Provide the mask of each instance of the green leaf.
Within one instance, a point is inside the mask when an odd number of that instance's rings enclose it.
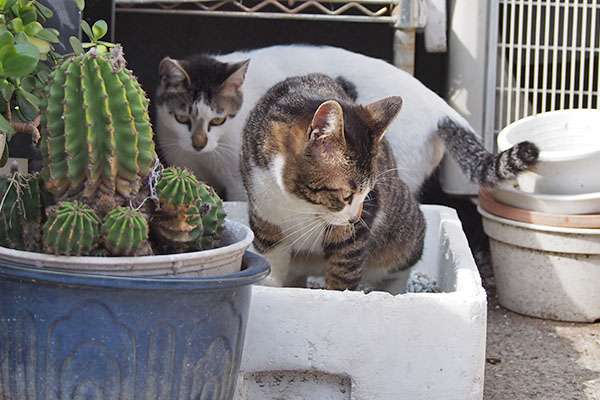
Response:
[[[5,81],[6,83],[2,85],[2,89],[0,89],[0,93],[2,94],[2,98],[7,102],[9,102],[15,90],[15,88],[12,83],[11,83],[6,80]]]
[[[19,89],[17,93],[17,97],[22,96],[26,101],[32,105],[37,109],[40,103],[40,99],[36,96],[34,95],[22,88],[19,88]]]
[[[39,112],[39,100],[34,96],[21,89],[16,92],[16,99],[18,106],[17,112],[22,116],[23,120],[31,120],[35,118]],[[35,99],[38,104],[35,104],[30,100]]]
[[[13,5],[18,1],[16,0],[6,0],[4,3],[4,10],[7,10],[13,7]]]
[[[82,45],[78,38],[74,36],[69,37],[69,41],[73,50],[75,54],[83,54],[84,50]]]
[[[0,32],[0,48],[8,44],[14,44],[14,36],[10,32],[5,30],[5,31]]]
[[[77,8],[81,11],[83,11],[85,7],[85,0],[75,0],[76,2]]]
[[[91,29],[89,25],[86,21],[82,19],[80,23],[81,28],[91,41],[93,41],[93,34]]]
[[[28,44],[18,44],[14,47],[18,50],[18,54],[12,56],[3,61],[4,73],[5,76],[14,77],[21,77],[34,71],[37,66],[39,59],[39,53],[35,46]]]
[[[49,71],[41,70],[39,72],[38,70],[37,77],[38,81],[36,85],[37,87],[37,89],[39,89],[44,86],[48,79],[50,75]]]
[[[45,6],[39,2],[35,2],[37,3],[35,4],[38,9],[40,14],[47,19],[48,19],[52,18],[53,14],[53,11],[49,8]]]
[[[108,50],[106,46],[102,45],[100,45],[96,46],[96,47],[98,55],[102,55],[108,52]]]
[[[12,57],[17,56],[18,52],[15,46],[11,44],[8,44],[0,48],[0,63],[1,61],[4,65],[4,62]]]
[[[24,32],[20,32],[15,35],[15,43],[19,44],[23,43],[27,43],[29,42],[29,38]]]
[[[106,22],[107,21],[101,20],[97,20],[92,27],[93,35],[94,33],[93,40],[94,41],[96,41],[105,36],[108,31],[108,26]]]
[[[27,43],[22,43],[24,44],[19,44],[15,45],[15,47],[20,54],[27,54],[33,57],[38,57],[39,53],[36,47],[32,45]]]
[[[34,8],[30,8],[26,10],[21,10],[21,17],[22,21],[25,26],[33,22],[37,22],[37,13],[35,9]]]
[[[40,54],[44,54],[48,53],[51,49],[51,46],[49,42],[33,37],[29,37],[28,40],[29,43],[35,46]]]
[[[4,167],[7,164],[8,160],[9,153],[8,144],[6,141],[3,146],[3,148],[2,152],[0,156],[0,167]]]
[[[59,41],[59,36],[58,32],[54,29],[44,28],[37,36],[37,38],[53,43],[58,43]]]
[[[36,84],[36,80],[35,76],[31,75],[29,75],[22,78],[20,83],[22,88],[26,91],[30,92],[31,91],[35,89]]]
[[[14,129],[2,114],[0,114],[0,131],[4,132],[10,135],[14,134]]]
[[[23,20],[22,22],[21,18],[18,17],[13,19],[12,19],[9,24],[9,28],[16,33],[18,33],[22,32],[23,28]]]
[[[34,37],[38,35],[44,29],[42,25],[38,22],[37,21],[33,21],[24,26],[24,32],[31,37]]]
[[[7,102],[9,102],[14,92],[14,87],[12,84],[8,83],[7,85],[3,85],[1,90],[0,91],[4,100]]]

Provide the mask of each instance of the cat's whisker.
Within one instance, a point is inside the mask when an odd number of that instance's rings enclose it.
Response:
[[[309,253],[313,253],[315,247],[319,242],[322,243],[325,235],[326,230],[329,225],[326,221],[323,221],[322,226],[323,229],[321,234],[316,238],[315,239],[312,246],[311,247]]]
[[[289,208],[281,207],[276,207],[277,209],[285,211],[290,211],[296,214],[300,214],[311,215],[319,216],[327,214],[326,212],[316,211],[303,211]]]
[[[366,222],[363,218],[360,218],[359,223],[368,230],[371,235],[373,235],[373,232]]]
[[[300,227],[300,229],[294,231],[291,235],[303,229],[301,228],[303,227],[307,225],[312,225],[312,224],[315,220],[316,219],[306,218],[304,219],[297,219],[294,221],[300,221],[293,225],[281,231],[282,234],[285,234],[299,227]],[[290,235],[286,235],[287,238]]]
[[[317,229],[322,226],[322,220],[318,219],[317,219],[307,226],[303,226],[299,231],[305,230],[306,231],[302,234],[286,247],[286,251],[292,249],[297,242],[302,239],[308,237]]]

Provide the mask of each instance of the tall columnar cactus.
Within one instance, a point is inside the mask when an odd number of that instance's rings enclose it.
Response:
[[[43,157],[43,175],[47,188],[57,199],[74,198],[79,195],[92,200],[98,192],[111,195],[116,192],[126,199],[136,195],[141,185],[142,179],[146,177],[155,163],[156,155],[148,113],[148,101],[136,78],[126,69],[120,46],[116,46],[109,52],[100,56],[94,47],[87,53],[72,57],[63,62],[51,75],[42,104],[42,134],[41,149]]]
[[[130,256],[135,254],[147,244],[148,234],[148,224],[141,212],[129,207],[119,207],[109,212],[104,219],[101,230],[104,242],[107,249],[111,254],[116,255]]]
[[[17,171],[8,175],[0,177],[0,245],[21,250],[38,251],[40,247],[41,231],[41,210],[42,210],[39,184],[39,174],[22,174]]]
[[[178,251],[198,250],[216,247],[220,242],[220,236],[224,226],[225,213],[223,209],[221,200],[214,190],[203,183],[199,182],[189,170],[176,167],[171,167],[164,170],[161,177],[156,186],[156,194],[159,200],[161,208],[154,218],[152,226],[159,239]]]
[[[98,216],[89,206],[77,201],[70,202],[66,201],[57,204],[55,212],[49,215],[43,230],[43,241],[46,253],[65,255],[87,255],[98,246],[100,239],[100,226],[101,222]]]

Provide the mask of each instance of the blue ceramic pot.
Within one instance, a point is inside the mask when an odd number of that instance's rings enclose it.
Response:
[[[240,362],[251,293],[251,285],[263,279],[269,272],[269,265],[262,257],[246,251],[241,272],[219,277],[195,278],[134,278],[51,271],[0,261],[0,399],[232,399]]]

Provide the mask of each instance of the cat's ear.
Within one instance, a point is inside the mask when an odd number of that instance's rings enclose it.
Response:
[[[189,83],[191,83],[189,76],[178,60],[172,59],[170,57],[166,57],[159,63],[159,74],[162,84],[166,86],[175,86],[180,84],[186,81]]]
[[[223,83],[220,90],[220,94],[226,97],[233,96],[239,91],[245,79],[245,75],[247,71],[249,65],[250,59],[232,65],[232,69],[233,71],[227,79]]]
[[[365,106],[364,106],[371,116],[373,123],[372,129],[375,144],[380,143],[384,136],[388,128],[400,112],[402,105],[402,98],[398,96],[390,96],[378,101]]]
[[[308,129],[308,140],[310,141],[318,138],[333,137],[343,138],[344,126],[343,111],[338,101],[331,100],[323,103],[319,106],[314,115]]]

